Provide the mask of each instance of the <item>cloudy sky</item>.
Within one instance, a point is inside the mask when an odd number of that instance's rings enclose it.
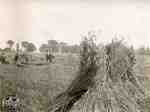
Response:
[[[40,45],[42,43],[46,43],[47,40],[51,39],[55,39],[59,41],[64,41],[70,44],[77,44],[81,41],[81,36],[91,30],[95,30],[98,36],[97,39],[98,42],[103,42],[107,43],[116,35],[122,35],[120,37],[124,37],[125,41],[129,43],[129,44],[133,44],[136,48],[143,45],[150,46],[150,2],[147,0],[98,0],[54,0],[11,0],[0,0],[0,46],[4,46],[5,41],[9,39],[14,39],[12,40],[19,41],[26,40],[34,42],[36,45]]]

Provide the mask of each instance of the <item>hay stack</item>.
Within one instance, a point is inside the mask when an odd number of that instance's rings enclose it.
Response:
[[[94,78],[96,75],[98,69],[97,62],[98,62],[97,51],[96,51],[97,49],[95,44],[93,38],[89,38],[89,39],[86,38],[82,41],[81,45],[81,49],[80,58],[80,63],[78,75],[72,82],[66,91],[57,96],[54,100],[51,105],[52,105],[49,110],[49,112],[69,112],[73,105],[88,91],[88,89],[94,85]]]
[[[134,50],[131,48],[129,48],[122,43],[122,41],[111,41],[113,42],[105,46],[105,50],[101,51],[102,52],[104,56],[100,63],[105,66],[100,66],[100,68],[95,79],[95,86],[89,89],[88,91],[74,107],[73,109],[72,107],[72,112],[123,112],[149,112],[144,109],[144,100],[143,102],[144,96],[144,92],[142,87],[137,78],[135,73],[134,72],[133,68],[136,61],[135,59]]]
[[[93,49],[97,48],[96,47],[90,45],[96,45],[93,43],[87,42],[87,39],[83,45],[84,52],[81,52],[81,57],[80,69],[78,77],[74,80],[70,86],[65,92],[61,94],[56,98],[54,104],[53,102],[54,107],[51,112],[70,112],[68,111],[75,112],[146,112],[144,109],[144,101],[143,103],[144,95],[144,91],[135,74],[133,68],[136,60],[135,59],[134,50],[131,48],[129,48],[122,43],[122,41],[113,41],[109,44],[105,46],[105,49],[100,52],[102,56],[100,60],[98,60],[97,55],[97,51]]]

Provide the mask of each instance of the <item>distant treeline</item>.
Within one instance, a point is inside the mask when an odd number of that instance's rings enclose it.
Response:
[[[137,53],[143,55],[150,55],[150,48],[148,46],[147,48],[143,46],[144,47],[139,47],[141,48],[137,49]]]
[[[38,48],[37,47],[34,43],[26,41],[22,41],[21,43],[16,43],[16,42],[12,40],[8,40],[7,43],[6,41],[7,47],[2,49],[1,47],[0,50],[1,51],[7,51],[5,52],[9,51],[7,52],[12,51],[17,51],[18,48],[21,51],[27,52],[31,52],[40,51],[42,53],[49,51],[52,53],[79,53],[80,51],[80,45],[68,45],[67,43],[63,42],[59,42],[56,40],[48,40],[47,43],[40,44],[42,45]],[[150,55],[150,49],[148,46],[147,48],[143,46],[141,46],[141,47],[135,50],[138,54],[149,55]]]
[[[7,47],[3,48],[4,49],[0,48],[0,51],[17,51],[18,48],[20,51],[29,52],[34,52],[38,50],[43,53],[44,52],[51,51],[53,53],[79,53],[80,51],[80,46],[78,45],[68,45],[67,43],[63,42],[59,42],[55,40],[48,40],[47,43],[43,43],[38,49],[35,44],[31,42],[25,41],[20,42],[22,43],[16,43],[16,42],[12,40],[8,40],[7,43],[6,41]]]
[[[50,52],[61,53],[79,53],[80,51],[80,46],[78,45],[68,45],[67,43],[63,42],[58,42],[55,40],[47,40],[49,41],[45,44],[42,44],[39,49],[40,52],[46,52],[48,50],[52,51]]]

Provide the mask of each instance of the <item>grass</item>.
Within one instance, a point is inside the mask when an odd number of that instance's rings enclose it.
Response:
[[[6,87],[6,79],[8,82],[12,82],[17,85],[18,90],[17,91],[18,95],[24,99],[22,102],[23,102],[25,106],[24,109],[25,109],[32,112],[35,110],[42,110],[47,107],[44,107],[44,105],[49,105],[49,100],[52,100],[53,97],[65,90],[74,78],[76,76],[78,69],[78,59],[73,56],[69,55],[71,56],[57,56],[54,63],[39,66],[33,65],[27,65],[23,67],[16,67],[15,65],[11,64],[12,65],[6,64],[1,64],[0,67],[0,76],[4,78],[5,82],[5,84],[3,84],[3,88],[2,89],[2,85],[0,89],[3,96],[6,96],[13,93],[14,92],[10,91],[10,87],[12,90],[14,87],[14,86],[10,84],[9,87]],[[32,105],[28,105],[28,103],[30,104]],[[42,105],[41,103],[42,101]]]

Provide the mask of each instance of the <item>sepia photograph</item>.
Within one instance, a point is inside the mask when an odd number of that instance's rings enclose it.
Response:
[[[0,112],[150,112],[150,31],[150,0],[0,0]]]

